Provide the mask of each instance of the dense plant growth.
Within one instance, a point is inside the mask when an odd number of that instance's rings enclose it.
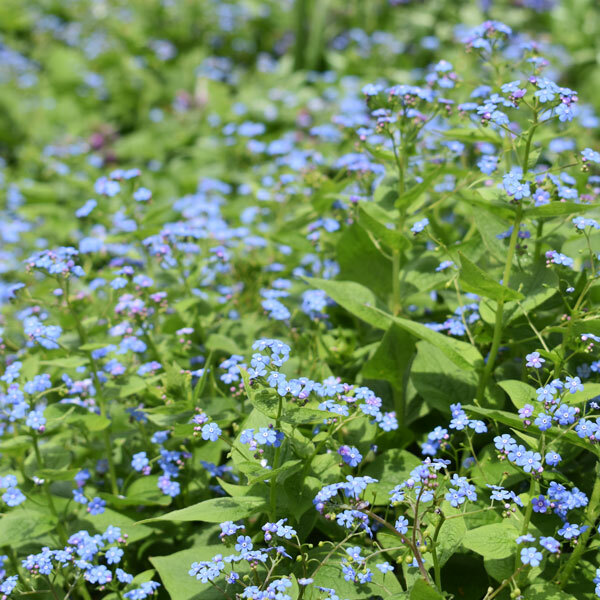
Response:
[[[79,0],[68,1],[1,2],[0,75],[0,191],[0,596],[31,598],[326,600],[372,598],[586,599],[600,597],[600,357],[599,353],[600,175],[595,59],[586,54],[599,10],[585,1],[455,2],[218,2]]]

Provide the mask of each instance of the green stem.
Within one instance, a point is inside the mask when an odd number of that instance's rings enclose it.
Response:
[[[392,313],[397,316],[401,311],[400,288],[400,275],[401,257],[399,249],[394,249],[392,255]]]
[[[63,523],[59,517],[49,485],[48,481],[44,480],[42,487],[46,496],[48,504],[48,507],[53,516],[56,520],[57,531],[62,544],[66,544],[66,542],[68,537]],[[34,451],[36,458],[37,465],[40,470],[45,468],[45,464],[39,448],[37,432],[32,434]]]
[[[504,297],[498,299],[492,343],[488,359],[479,381],[476,397],[476,402],[479,403],[482,401],[488,380],[493,370],[499,347],[501,343],[503,320]],[[512,264],[518,239],[518,235],[522,218],[522,207],[519,203],[509,244],[508,252],[503,275],[503,285],[508,288]],[[539,124],[537,111],[534,107],[533,118],[533,122],[528,132],[523,158],[522,168],[524,175],[527,171],[533,138],[536,129]]]
[[[534,261],[536,264],[540,257],[541,248],[543,233],[543,228],[544,224],[542,218],[540,218],[537,224],[536,233],[536,238],[534,254]]]
[[[362,512],[363,512],[386,528],[393,534],[400,538],[405,545],[410,549],[416,561],[420,572],[424,580],[427,584],[431,584],[431,579],[424,565],[421,554],[416,544],[413,545],[412,541],[401,533],[392,525],[375,513],[367,509],[363,509]]]
[[[308,0],[295,0],[294,7],[295,38],[294,49],[294,70],[301,70],[304,66],[306,45],[307,41],[307,28],[308,6]]]
[[[595,532],[595,524],[600,514],[600,477],[597,472],[591,498],[585,514],[585,520],[588,527],[584,533],[579,536],[577,545],[567,561],[559,571],[556,578],[559,588],[564,588],[568,581],[574,569],[578,566],[581,555],[585,552],[587,544],[591,534]]]
[[[96,390],[101,415],[108,418],[107,411],[107,404],[103,394],[103,389],[102,384],[98,376],[98,369],[97,364],[91,352],[87,350],[86,354],[90,365],[90,369]],[[104,428],[102,436],[105,448],[106,457],[108,461],[111,490],[114,495],[118,495],[119,491],[117,483],[116,471],[112,454],[112,447],[110,437],[109,428]],[[69,299],[69,287],[67,282],[64,289],[66,301],[69,310],[75,321],[76,328],[80,339],[80,343],[83,347],[87,342],[87,337],[83,326],[75,309]]]
[[[493,370],[500,345],[502,337],[503,320],[504,296],[498,299],[493,333],[492,344],[486,364],[480,377],[476,397],[476,403],[480,404],[483,399],[488,380]],[[510,276],[522,217],[522,206],[519,204],[516,215],[512,233],[510,238],[508,251],[503,276],[503,286],[509,287]]]
[[[442,526],[446,519],[443,513],[440,513],[440,518],[436,526],[432,540],[432,559],[434,567],[434,574],[435,582],[436,586],[440,592],[442,592],[441,575],[441,567],[438,559],[436,545],[437,547],[437,540]]]
[[[277,478],[276,474],[271,477],[270,484],[270,519],[273,523],[276,518],[276,496],[277,488],[276,484]],[[276,431],[279,431],[280,425],[280,421],[283,408],[283,398],[281,395],[279,398],[278,410],[275,425]],[[281,451],[281,444],[275,450],[273,465],[273,470],[275,470],[279,467],[279,463]]]

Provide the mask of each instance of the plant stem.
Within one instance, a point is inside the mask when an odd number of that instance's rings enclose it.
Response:
[[[271,477],[270,484],[270,520],[274,523],[276,516],[276,506],[277,508],[276,497],[277,488],[276,486],[277,476],[276,474]],[[279,396],[278,410],[275,425],[276,431],[279,431],[280,426],[280,422],[283,406],[283,397]],[[275,450],[273,465],[273,470],[275,470],[279,467],[279,463],[281,450],[281,444]]]
[[[476,403],[480,404],[484,395],[488,380],[493,370],[499,347],[501,342],[503,321],[504,296],[498,300],[491,349],[484,369],[480,378],[476,395]],[[508,288],[516,246],[518,239],[518,235],[523,214],[522,205],[519,203],[512,232],[509,243],[508,252],[503,275],[503,285]],[[538,112],[534,107],[533,117],[533,121],[527,136],[523,158],[522,166],[523,174],[527,172],[533,137],[538,124]]]
[[[109,475],[111,490],[114,495],[118,495],[119,491],[117,483],[116,472],[112,454],[112,447],[110,437],[109,428],[107,427],[102,431],[102,436],[109,468]],[[97,364],[90,350],[86,352],[87,356],[99,403],[101,415],[108,418],[106,401],[103,394],[103,388],[99,378]],[[74,318],[81,345],[87,344],[87,337],[83,326],[75,309],[69,299],[69,287],[67,282],[64,289],[66,301],[69,311]]]
[[[375,513],[367,509],[363,509],[363,512],[386,528],[395,535],[399,537],[406,546],[410,549],[414,556],[421,574],[426,583],[431,584],[431,579],[424,565],[422,557],[417,547],[413,545],[411,541],[397,530],[392,525]]]
[[[308,0],[295,0],[294,5],[295,40],[294,45],[294,70],[301,70],[304,66],[306,45],[307,39]]]
[[[440,592],[442,592],[441,575],[441,567],[438,559],[436,546],[438,537],[442,526],[446,519],[443,513],[440,513],[440,517],[438,522],[436,526],[432,540],[432,557],[434,568],[434,574],[435,582],[436,586]]]
[[[68,537],[64,525],[59,516],[55,506],[53,497],[48,483],[45,479],[42,487],[47,499],[49,509],[56,521],[57,531],[62,544],[66,544],[67,539]],[[44,469],[45,467],[44,461],[39,448],[38,439],[38,435],[34,432],[32,436],[33,440],[34,453],[35,453],[38,469]]]
[[[476,401],[479,405],[483,399],[488,380],[493,370],[500,345],[502,337],[503,322],[504,296],[498,299],[493,333],[492,344],[486,364],[480,377],[476,397]],[[522,208],[519,204],[513,226],[513,230],[510,238],[508,251],[503,276],[503,286],[508,288],[512,266],[514,256],[522,217]]]

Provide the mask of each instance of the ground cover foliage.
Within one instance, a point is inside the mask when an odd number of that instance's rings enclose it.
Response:
[[[599,537],[600,324],[598,310],[600,155],[598,137],[597,6],[587,0],[314,2],[139,0],[6,0],[0,3],[0,498],[0,595],[4,598],[213,599],[589,599],[600,596]]]

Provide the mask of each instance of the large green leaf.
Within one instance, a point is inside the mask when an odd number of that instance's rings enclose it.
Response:
[[[464,369],[470,369],[483,364],[483,359],[478,351],[472,345],[439,333],[421,323],[400,317],[395,317],[375,307],[376,299],[370,290],[358,284],[352,282],[336,281],[314,278],[304,279],[313,287],[324,290],[334,301],[359,318],[379,329],[386,329],[393,323],[405,331],[420,339],[425,340],[436,346],[457,365]]]
[[[578,600],[576,597],[560,589],[555,585],[547,581],[538,581],[524,591],[524,597],[528,600]]]
[[[505,522],[502,523],[495,523],[478,527],[467,532],[464,537],[462,542],[465,547],[482,556],[489,559],[502,559],[514,555],[518,549],[515,540],[519,534],[515,529]]]
[[[578,204],[576,203],[559,201],[561,202],[551,202],[541,206],[525,209],[524,216],[533,218],[558,216],[581,213],[594,208],[595,205]]]
[[[417,579],[410,592],[409,600],[444,600],[444,596],[441,594],[433,587],[427,583],[422,579]]]
[[[250,379],[248,373],[245,369],[239,368],[243,381],[245,390],[248,397],[253,406],[267,417],[272,418],[277,418],[279,403],[282,401],[278,394],[272,390],[263,388],[261,389],[255,389],[250,383]]]
[[[512,276],[510,282],[513,287],[523,294],[524,299],[519,302],[508,301],[504,307],[504,319],[507,324],[513,320],[523,315],[523,310],[529,313],[558,293],[558,277],[555,271],[546,267],[545,265],[541,265],[533,271],[518,271]]]
[[[158,572],[171,600],[222,600],[223,594],[211,585],[203,584],[188,573],[193,562],[198,562],[212,559],[215,555],[223,553],[223,546],[215,545],[202,545],[170,554],[166,556],[150,557],[150,561]],[[244,568],[242,563],[238,563],[240,567]],[[237,564],[235,571],[239,571]]]
[[[369,287],[378,297],[385,300],[391,291],[392,263],[388,258],[384,257],[373,243],[364,229],[355,223],[345,231],[340,238],[336,247],[336,254],[340,269],[340,278],[353,281]]]
[[[437,553],[440,566],[443,566],[460,547],[467,530],[464,518],[455,516],[461,513],[456,509],[445,503],[443,509],[445,515],[454,517],[455,518],[445,520],[439,531]]]
[[[522,294],[505,286],[500,284],[485,271],[481,269],[467,258],[464,254],[459,253],[461,262],[460,277],[460,284],[464,290],[495,300],[507,299],[512,300],[520,300],[524,298]]]
[[[373,311],[377,301],[376,297],[370,289],[358,283],[351,281],[338,281],[315,278],[304,278],[307,283],[313,287],[325,291],[327,295],[346,310],[360,319],[379,329],[387,329],[390,325],[392,320],[392,316],[382,311]]]
[[[362,202],[359,207],[359,223],[366,231],[370,232],[379,243],[382,243],[392,249],[401,250],[408,248],[410,244],[409,240],[396,230],[393,217],[386,211],[373,202]]]
[[[264,507],[265,502],[264,498],[251,496],[241,496],[236,498],[228,497],[212,498],[185,508],[167,513],[157,517],[140,521],[142,523],[157,521],[184,522],[193,521],[216,523],[228,520],[236,520],[245,518],[260,511]]]
[[[531,386],[523,382],[516,380],[505,380],[498,383],[499,386],[506,392],[517,409],[521,409],[526,404],[531,404],[535,405],[537,402],[537,397],[535,389]]]
[[[375,460],[363,469],[363,474],[368,475],[378,480],[378,483],[370,484],[367,489],[366,496],[369,500],[376,494],[374,504],[383,505],[389,503],[389,496],[388,492],[398,484],[409,476],[410,472],[420,464],[420,459],[410,452],[393,448],[379,454]]]
[[[46,533],[56,529],[56,519],[48,514],[28,509],[24,509],[20,508],[6,513],[0,518],[0,547],[7,546],[15,548],[32,541]]]
[[[440,349],[429,342],[422,341],[417,344],[417,354],[412,364],[410,377],[413,384],[423,399],[431,407],[448,414],[450,404],[458,402],[469,402],[475,397],[478,380],[477,372],[473,369],[469,370],[461,369]],[[485,398],[486,405],[492,407],[502,407],[502,394],[492,385],[486,389]]]
[[[133,542],[147,538],[153,533],[151,527],[141,525],[129,517],[107,507],[103,513],[96,515],[87,515],[81,519],[71,524],[73,531],[85,529],[98,533],[103,533],[109,525],[113,525],[117,527],[121,528],[123,534],[127,534],[129,542]]]
[[[395,324],[388,329],[373,355],[363,366],[362,373],[365,378],[386,380],[396,389],[402,389],[406,370],[415,351],[414,338]]]
[[[120,496],[104,493],[98,493],[99,496],[107,501],[112,506],[116,508],[124,508],[130,506],[135,506],[139,507],[156,505],[163,506],[169,505],[172,501],[171,497],[164,495],[158,487],[158,476],[142,476],[135,480],[127,489],[125,496]]]
[[[314,577],[314,585],[335,589],[337,594],[341,598],[346,598],[354,600],[371,599],[381,596],[386,598],[390,595],[403,592],[402,587],[393,573],[383,574],[376,568],[371,569],[373,573],[372,582],[365,584],[359,584],[345,580],[339,558],[335,560],[332,556],[323,566]],[[309,552],[310,558],[320,562],[325,559],[327,552],[325,548],[318,548]]]

